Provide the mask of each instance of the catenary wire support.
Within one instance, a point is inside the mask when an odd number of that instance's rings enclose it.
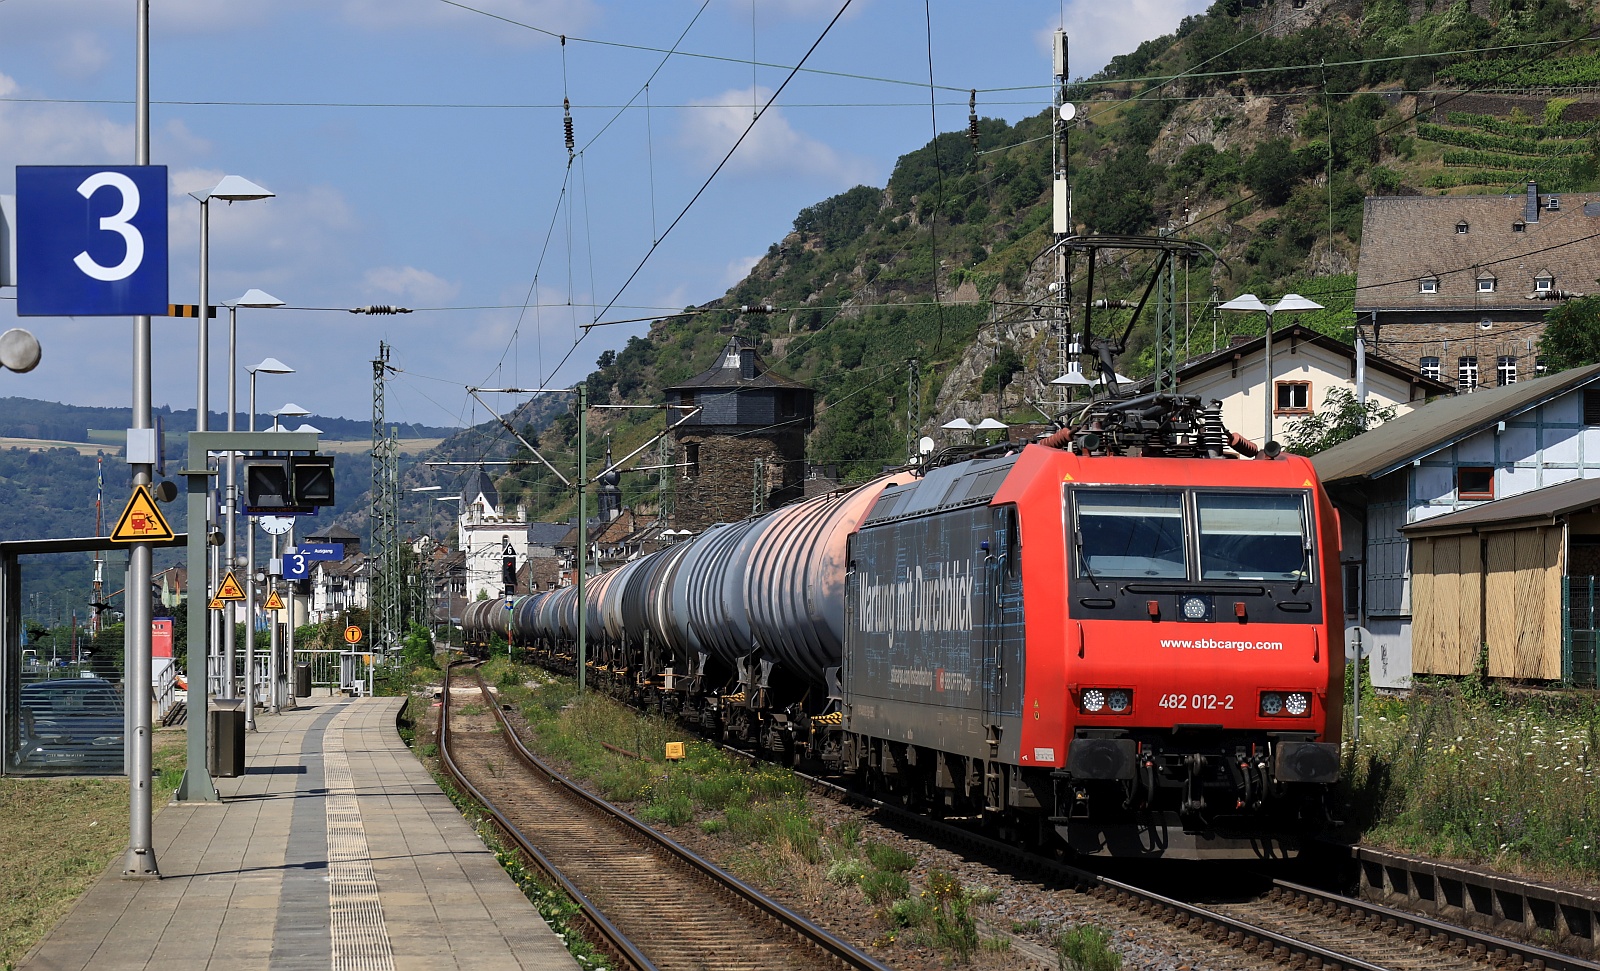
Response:
[[[376,649],[388,651],[398,643],[401,609],[398,522],[398,474],[396,442],[385,420],[385,386],[387,374],[395,369],[389,363],[390,346],[380,340],[379,354],[373,361],[372,456],[369,514],[372,550],[369,562],[374,573],[369,576],[369,588],[372,592],[371,640]]]
[[[913,358],[908,361],[908,368],[906,438],[908,463],[915,463],[919,456],[921,418],[920,413],[920,367],[918,359]]]

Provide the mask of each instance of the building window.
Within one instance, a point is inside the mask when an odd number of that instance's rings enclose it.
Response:
[[[1457,468],[1457,491],[1459,499],[1484,500],[1493,500],[1494,494],[1493,467],[1468,466]]]
[[[1535,356],[1535,371],[1537,376],[1543,376],[1547,370],[1544,357],[1541,355]]]
[[[1458,390],[1462,392],[1469,392],[1477,387],[1479,382],[1478,360],[1476,356],[1462,356],[1458,362]]]
[[[1420,280],[1420,293],[1436,293],[1438,289],[1438,282],[1437,278],[1429,277]]]
[[[1276,382],[1276,414],[1310,414],[1311,387],[1309,382],[1287,381]]]
[[[686,408],[691,408],[695,406],[696,402],[696,394],[692,391],[681,391],[679,398],[679,403]]]
[[[1477,281],[1479,292],[1494,292],[1496,282],[1494,278],[1482,278]]]
[[[1441,371],[1440,368],[1440,359],[1435,356],[1425,356],[1420,359],[1420,371],[1423,376],[1435,380],[1439,380]]]
[[[1586,390],[1584,394],[1583,405],[1583,420],[1585,425],[1600,426],[1600,391]]]
[[[1512,230],[1515,233],[1520,233],[1525,232],[1526,225],[1523,221],[1519,220],[1513,223]]]
[[[790,389],[783,389],[778,392],[778,415],[783,418],[791,418],[799,415],[799,396],[797,391]]]
[[[1553,278],[1542,276],[1535,279],[1535,290],[1543,292],[1553,290]]]
[[[1547,211],[1560,211],[1560,202],[1559,197],[1553,195],[1547,198],[1546,207]]]
[[[1497,386],[1503,386],[1514,384],[1517,379],[1517,360],[1516,356],[1502,355],[1497,358]]]
[[[685,443],[685,476],[690,479],[697,479],[700,474],[700,444],[695,442]]]
[[[1469,229],[1468,222],[1462,221],[1456,224],[1455,230],[1456,234],[1463,235],[1468,233]]]
[[[1356,562],[1342,563],[1344,580],[1343,587],[1344,611],[1347,619],[1355,619],[1360,616],[1361,604],[1362,564]]]

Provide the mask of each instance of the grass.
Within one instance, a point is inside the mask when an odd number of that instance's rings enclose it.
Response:
[[[0,777],[0,846],[26,849],[25,861],[21,853],[8,854],[8,865],[0,868],[0,967],[9,968],[53,927],[85,890],[128,848],[129,787],[126,778],[34,778]],[[153,738],[153,765],[159,775],[152,796],[152,812],[159,815],[181,778],[185,755],[186,734],[180,731],[158,731]]]
[[[1077,925],[1064,931],[1056,937],[1054,944],[1063,971],[1118,971],[1122,966],[1122,959],[1110,946],[1111,936],[1095,925]]]
[[[1346,771],[1354,820],[1366,841],[1391,848],[1557,879],[1596,883],[1600,872],[1600,701],[1575,695],[1509,694],[1483,680],[1419,688],[1408,699],[1364,698],[1360,746],[1348,750]]]

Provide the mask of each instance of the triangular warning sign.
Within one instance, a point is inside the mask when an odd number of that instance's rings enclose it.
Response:
[[[264,609],[269,610],[282,610],[284,605],[281,599],[276,591],[272,591],[268,597],[264,605]]]
[[[159,511],[146,485],[137,485],[124,510],[109,538],[113,542],[168,541],[174,539],[174,532]]]
[[[221,610],[225,608],[226,602],[218,597],[214,597],[208,604],[209,609],[216,610]]]
[[[216,595],[216,599],[225,601],[230,600],[241,601],[245,599],[245,592],[231,570],[225,575]]]

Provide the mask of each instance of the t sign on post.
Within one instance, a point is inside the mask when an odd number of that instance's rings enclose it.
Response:
[[[166,315],[168,304],[168,269],[167,170],[165,166],[17,166],[17,312],[19,316],[117,316]]]

